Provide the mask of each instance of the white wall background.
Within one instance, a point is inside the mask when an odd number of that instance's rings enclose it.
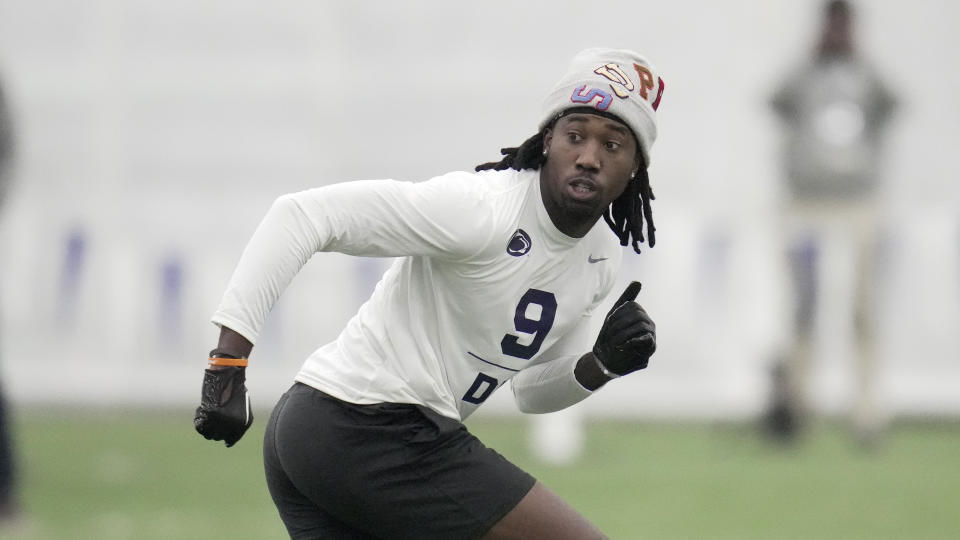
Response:
[[[821,2],[812,0],[680,0],[665,2],[482,1],[351,2],[291,1],[4,0],[0,5],[0,72],[15,113],[18,155],[14,186],[0,216],[0,379],[9,396],[18,403],[192,404],[197,400],[206,351],[213,347],[217,330],[207,322],[244,243],[275,195],[333,182],[382,177],[416,180],[494,159],[501,146],[515,145],[534,132],[541,100],[576,51],[596,44],[633,48],[649,56],[667,80],[651,173],[656,193],[657,247],[624,263],[624,276],[645,282],[641,300],[658,322],[660,350],[647,373],[616,382],[582,406],[591,413],[667,417],[746,417],[760,411],[767,397],[767,371],[771,356],[785,337],[784,285],[776,252],[778,132],[765,101],[783,73],[810,50]],[[960,35],[953,31],[960,5],[946,0],[860,1],[858,37],[902,102],[889,143],[884,204],[888,226],[882,326],[883,404],[891,414],[960,415],[960,185],[954,151],[960,144]],[[316,256],[279,304],[254,355],[249,384],[260,406],[268,406],[285,389],[306,353],[335,336],[371,288],[385,262],[332,255]],[[827,283],[817,374],[817,406],[827,411],[845,408],[852,382],[847,329],[833,309],[844,306],[843,258],[833,257]],[[495,412],[512,410],[505,391],[488,407]],[[167,266],[167,290],[179,291],[179,304],[163,294]]]

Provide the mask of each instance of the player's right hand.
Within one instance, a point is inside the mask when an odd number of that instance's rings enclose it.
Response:
[[[634,301],[642,285],[634,280],[626,289],[607,314],[592,351],[599,362],[609,371],[618,375],[624,375],[647,367],[650,358],[656,350],[656,326],[645,310]]]
[[[196,411],[194,422],[196,430],[208,440],[224,440],[227,447],[231,447],[242,437],[253,421],[250,398],[245,385],[245,368],[234,366],[205,369],[200,405]]]

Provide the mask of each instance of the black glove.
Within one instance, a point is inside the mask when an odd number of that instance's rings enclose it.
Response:
[[[227,447],[231,447],[238,441],[253,422],[250,397],[245,386],[245,367],[232,366],[205,370],[200,406],[197,408],[194,423],[196,430],[208,440],[224,440]]]
[[[608,313],[594,345],[593,352],[602,367],[613,374],[624,375],[647,367],[649,359],[656,350],[656,332],[654,323],[644,310],[634,301],[642,285],[634,280],[627,288]]]

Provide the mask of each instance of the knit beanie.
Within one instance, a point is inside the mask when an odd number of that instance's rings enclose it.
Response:
[[[664,88],[663,81],[647,60],[639,54],[629,50],[602,48],[591,48],[582,51],[573,58],[566,73],[555,86],[544,101],[540,125],[541,130],[571,108],[589,107],[617,118],[631,129],[638,142],[646,164],[650,164],[650,150],[657,136],[656,115]]]

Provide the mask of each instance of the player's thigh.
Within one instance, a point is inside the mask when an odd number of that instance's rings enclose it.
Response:
[[[289,396],[288,392],[281,399],[275,408],[267,424],[264,440],[263,453],[266,482],[272,499],[285,526],[292,540],[309,540],[321,538],[334,538],[346,540],[372,540],[372,537],[345,524],[316,505],[306,496],[298,490],[283,467],[276,449],[277,421]]]
[[[488,531],[483,540],[519,539],[530,540],[567,540],[602,539],[606,537],[599,529],[567,503],[541,483],[537,482],[534,486],[520,502]]]

